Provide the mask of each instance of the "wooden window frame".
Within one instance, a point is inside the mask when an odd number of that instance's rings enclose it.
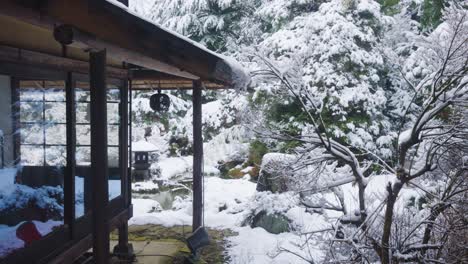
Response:
[[[78,257],[92,246],[92,211],[79,218],[75,219],[75,196],[74,187],[75,167],[74,148],[76,148],[76,125],[75,106],[76,102],[74,81],[86,79],[86,75],[61,71],[45,69],[28,65],[1,62],[0,73],[10,76],[12,93],[12,107],[13,113],[19,113],[19,107],[16,103],[19,99],[19,81],[24,80],[58,80],[65,81],[66,98],[65,102],[67,111],[66,119],[67,133],[67,164],[64,176],[64,225],[58,227],[40,240],[35,241],[28,246],[17,250],[1,259],[2,263],[31,263],[31,259],[36,263],[60,263]],[[119,83],[120,97],[119,110],[120,114],[119,145],[119,162],[121,186],[120,195],[109,201],[107,206],[109,226],[110,230],[126,227],[127,221],[132,215],[130,175],[131,167],[131,157],[128,153],[131,147],[128,143],[128,137],[132,135],[129,127],[131,120],[129,113],[131,109],[130,83],[128,80],[108,79],[112,83]],[[21,141],[17,134],[14,138],[14,159],[19,160]],[[15,131],[20,128],[19,118],[13,115],[13,127]],[[128,242],[128,234],[119,232],[119,241]]]

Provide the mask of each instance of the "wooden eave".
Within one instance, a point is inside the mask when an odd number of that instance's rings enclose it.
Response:
[[[161,72],[171,76],[182,77],[181,82],[187,82],[199,79],[206,83],[212,83],[213,87],[228,86],[233,83],[232,69],[224,59],[198,46],[190,41],[171,33],[104,0],[96,0],[92,1],[84,0],[5,0],[0,11],[0,21],[2,25],[6,22],[13,26],[0,34],[0,44],[61,56],[62,47],[53,37],[53,29],[61,25],[71,25],[79,33],[76,42],[68,46],[67,52],[71,58],[83,61],[88,61],[87,49],[108,49],[108,65],[121,68],[123,62],[134,64],[153,71],[156,75]],[[154,81],[153,78],[146,81]]]

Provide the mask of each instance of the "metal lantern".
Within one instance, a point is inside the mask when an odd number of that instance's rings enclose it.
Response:
[[[202,226],[199,226],[187,239],[187,244],[192,254],[192,258],[196,260],[197,260],[199,256],[198,257],[199,249],[200,249],[210,244],[210,238],[208,233],[206,229]]]
[[[159,90],[157,94],[152,95],[150,98],[150,106],[154,111],[159,112],[166,112],[169,110],[170,104],[170,99],[168,95],[164,94],[162,94],[160,90]]]

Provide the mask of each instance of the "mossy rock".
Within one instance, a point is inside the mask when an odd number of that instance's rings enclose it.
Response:
[[[239,179],[243,177],[245,175],[240,168],[234,168],[230,170],[229,170],[228,174],[230,178],[235,179]]]
[[[279,214],[269,214],[265,211],[261,211],[252,218],[251,228],[259,227],[263,227],[267,232],[274,234],[279,234],[285,232],[291,232],[290,221],[286,216]]]

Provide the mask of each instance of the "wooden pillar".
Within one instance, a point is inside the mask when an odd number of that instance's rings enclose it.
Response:
[[[128,88],[129,82],[125,80],[120,90],[120,102],[119,106],[120,120],[119,133],[120,131],[119,140],[119,157],[120,155],[119,164],[121,176],[121,193],[124,200],[126,208],[130,205],[130,195],[128,187],[129,182],[128,175],[128,135],[129,131],[128,126]]]
[[[73,237],[74,231],[75,209],[75,188],[76,152],[76,116],[75,91],[73,83],[72,73],[67,73],[67,77],[65,85],[66,99],[66,137],[67,147],[66,151],[67,155],[67,160],[64,178],[64,223],[69,226],[70,237]]]
[[[202,89],[200,81],[193,81],[193,91],[192,95],[193,105],[193,220],[192,227],[194,231],[203,224],[203,177],[202,173],[203,159],[203,149],[202,126]]]
[[[21,143],[20,124],[20,103],[19,84],[20,84],[18,79],[11,77],[11,101],[12,111],[11,109],[12,118],[13,146],[13,155],[14,165],[20,164]]]
[[[108,263],[109,259],[109,231],[107,206],[108,204],[108,164],[107,141],[107,121],[106,76],[106,50],[94,51],[90,52],[90,79],[91,115],[91,166],[92,188],[92,208],[93,252],[95,263],[101,264]]]
[[[120,117],[120,126],[119,130],[120,134],[119,139],[119,149],[121,181],[121,195],[124,201],[125,208],[129,208],[131,203],[131,189],[129,186],[131,182],[129,178],[129,147],[128,141],[129,135],[129,130],[128,126],[129,122],[129,102],[128,98],[129,92],[129,81],[125,81],[120,91],[120,103],[119,107]],[[118,243],[114,248],[114,254],[123,259],[133,259],[134,257],[133,249],[132,245],[128,243],[128,223],[126,220],[122,225],[118,227]]]

